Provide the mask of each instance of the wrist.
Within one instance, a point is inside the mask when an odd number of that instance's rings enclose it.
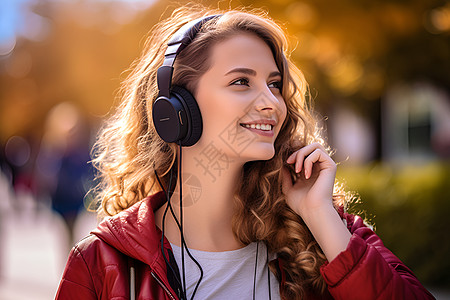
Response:
[[[351,237],[351,233],[350,233],[336,210],[332,205],[322,206],[311,209],[301,217],[311,232],[329,261],[333,260],[339,253],[345,250]]]
[[[307,224],[313,222],[318,222],[325,217],[330,215],[331,214],[336,213],[336,211],[332,203],[332,202],[331,198],[330,200],[326,200],[319,204],[318,205],[308,206],[303,207],[296,212],[300,215],[300,216]]]

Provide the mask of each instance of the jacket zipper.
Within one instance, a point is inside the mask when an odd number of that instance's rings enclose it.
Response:
[[[151,274],[152,276],[159,284],[165,291],[170,297],[171,299],[176,300],[176,299],[171,293],[164,283],[163,283],[153,271],[151,271]]]

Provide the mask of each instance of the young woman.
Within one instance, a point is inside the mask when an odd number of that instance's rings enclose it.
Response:
[[[92,233],[73,248],[57,293],[56,299],[393,299],[432,299],[410,270],[384,246],[378,236],[357,217],[344,213],[345,196],[335,187],[336,166],[320,136],[317,124],[306,100],[307,84],[300,71],[291,63],[285,34],[275,22],[261,13],[228,10],[224,12],[184,7],[176,10],[170,18],[159,23],[150,34],[144,51],[123,86],[122,104],[104,128],[97,142],[94,162],[102,178],[100,214],[108,215]]]

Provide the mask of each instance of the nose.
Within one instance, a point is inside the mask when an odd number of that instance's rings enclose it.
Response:
[[[255,101],[255,107],[257,111],[265,111],[270,112],[272,113],[277,111],[281,111],[284,104],[284,100],[282,99],[281,95],[277,97],[267,86],[266,89],[260,92]]]

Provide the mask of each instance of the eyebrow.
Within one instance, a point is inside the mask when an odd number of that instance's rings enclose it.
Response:
[[[235,73],[242,73],[247,75],[256,76],[257,72],[255,70],[248,68],[234,68],[226,73],[225,75],[227,75]],[[281,73],[278,71],[274,71],[269,74],[269,78],[274,77],[280,76],[281,78]]]

